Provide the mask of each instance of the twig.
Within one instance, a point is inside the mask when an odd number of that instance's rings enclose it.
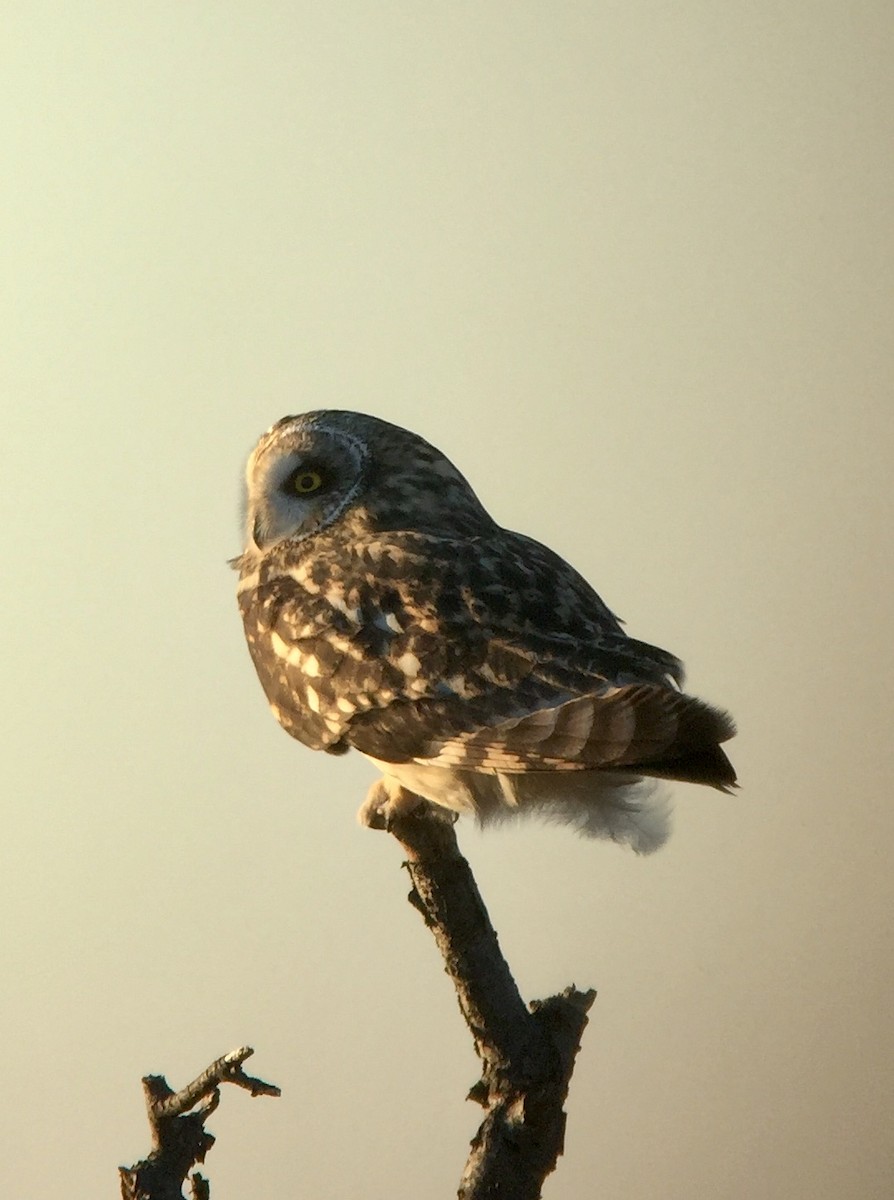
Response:
[[[431,929],[455,987],[462,1012],[472,1034],[483,1068],[482,1077],[468,1095],[487,1111],[474,1139],[458,1191],[459,1200],[536,1200],[563,1149],[565,1122],[564,1106],[575,1058],[596,991],[580,992],[572,986],[560,994],[525,1006],[503,955],[468,863],[460,854],[452,826],[428,807],[392,819],[387,826],[404,850],[413,886],[410,899]]]
[[[142,1081],[152,1135],[153,1146],[148,1158],[130,1167],[119,1167],[122,1200],[183,1200],[183,1186],[191,1169],[203,1160],[216,1139],[204,1127],[204,1122],[220,1103],[220,1083],[232,1083],[249,1091],[253,1095],[280,1096],[280,1088],[245,1074],[241,1064],[255,1052],[249,1047],[241,1047],[215,1061],[193,1081],[177,1092],[172,1091],[163,1076],[146,1076]],[[196,1171],[191,1178],[192,1200],[208,1200],[210,1193],[207,1180]]]

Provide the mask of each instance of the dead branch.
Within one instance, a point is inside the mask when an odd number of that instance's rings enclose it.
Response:
[[[505,959],[468,864],[459,851],[452,825],[427,806],[391,820],[388,827],[403,848],[413,888],[409,898],[431,930],[456,989],[460,1007],[471,1032],[483,1068],[482,1077],[468,1095],[485,1108],[485,1118],[475,1136],[459,1188],[459,1200],[538,1200],[545,1177],[553,1170],[563,1149],[565,1122],[564,1105],[576,1055],[596,993],[570,987],[558,995],[525,1006]]]
[[[177,1092],[172,1091],[163,1076],[147,1076],[142,1079],[153,1144],[149,1156],[132,1167],[119,1167],[122,1200],[183,1200],[183,1188],[188,1174],[197,1164],[203,1162],[215,1139],[204,1127],[204,1122],[220,1102],[220,1083],[231,1083],[250,1091],[252,1096],[265,1095],[278,1096],[281,1089],[244,1073],[242,1063],[255,1052],[249,1047],[241,1047],[215,1061],[193,1081]],[[192,1200],[208,1200],[210,1193],[208,1181],[195,1171],[191,1179]]]

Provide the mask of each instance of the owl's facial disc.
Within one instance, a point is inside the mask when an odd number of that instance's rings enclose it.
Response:
[[[258,550],[263,551],[284,539],[301,540],[330,525],[352,501],[363,478],[366,457],[352,437],[299,419],[292,422],[281,422],[263,439],[249,461],[247,471],[248,537]]]

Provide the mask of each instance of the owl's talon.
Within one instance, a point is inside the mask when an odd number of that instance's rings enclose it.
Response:
[[[363,826],[372,829],[383,830],[387,832],[389,827],[389,819],[385,812],[379,808],[369,806],[365,801],[358,811],[357,816],[358,822]]]
[[[405,789],[395,779],[381,778],[372,785],[364,802],[358,811],[357,818],[360,824],[373,829],[390,831],[393,821],[410,813],[424,803],[422,798]]]

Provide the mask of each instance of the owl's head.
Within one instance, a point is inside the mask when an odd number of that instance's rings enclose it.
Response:
[[[246,554],[254,557],[287,540],[292,545],[344,521],[355,533],[378,533],[387,530],[413,530],[446,536],[475,534],[495,527],[464,477],[441,452],[413,433],[368,415],[339,410],[324,410],[281,419],[262,436],[247,462],[245,496]]]

